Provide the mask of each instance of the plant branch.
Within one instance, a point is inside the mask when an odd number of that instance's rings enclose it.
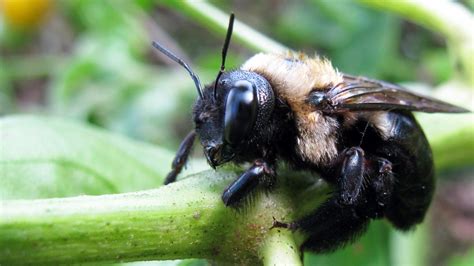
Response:
[[[225,13],[212,5],[204,1],[163,1],[166,5],[171,6],[175,9],[181,11],[198,22],[204,25],[208,28],[220,32],[225,33],[228,25],[229,14]],[[233,37],[237,39],[256,51],[271,52],[280,52],[289,50],[288,48],[277,42],[269,38],[241,22],[236,19],[234,25],[234,30]]]
[[[289,231],[274,229],[270,231],[273,216],[282,220],[292,220],[295,213],[292,199],[301,200],[295,197],[302,188],[289,189],[288,181],[282,180],[283,184],[273,193],[259,193],[253,196],[254,202],[239,209],[226,208],[221,202],[220,195],[223,189],[236,175],[236,171],[227,170],[216,173],[211,171],[202,172],[179,182],[153,190],[122,194],[34,200],[15,200],[2,202],[0,226],[0,264],[56,264],[101,261],[106,262],[167,259],[200,258],[230,261],[241,264],[252,264],[260,261],[262,257],[268,262],[275,263],[275,252],[284,252],[285,260],[280,261],[280,265],[285,261],[292,264],[300,264],[298,246]],[[309,199],[308,204],[314,203],[314,194],[325,198],[324,187],[313,187],[308,195],[312,195],[313,199]],[[307,180],[292,176],[292,183],[307,187]]]
[[[289,265],[298,266],[303,264],[299,256],[299,251],[298,253],[299,246],[295,242],[294,237],[291,232],[287,230],[276,229],[270,231],[265,244],[262,249],[263,261],[265,265]]]
[[[474,165],[474,123],[471,122],[462,127],[457,130],[449,132],[431,140],[436,169],[440,171],[447,171],[455,169],[460,169]],[[471,121],[474,121],[473,115],[465,115],[465,117]]]

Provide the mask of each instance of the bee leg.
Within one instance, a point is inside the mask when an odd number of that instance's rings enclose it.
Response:
[[[332,251],[339,247],[356,240],[366,230],[371,219],[381,218],[385,216],[384,211],[386,207],[390,202],[393,189],[394,179],[392,171],[392,163],[384,158],[374,157],[364,158],[364,152],[359,148],[351,148],[345,152],[341,170],[340,182],[342,193],[336,194],[326,202],[311,215],[286,226],[292,230],[299,229],[310,233],[310,237],[305,241],[302,247],[304,249],[322,253]],[[366,188],[363,187],[363,175],[369,175],[370,185]],[[352,198],[351,205],[346,199],[349,194]]]
[[[347,206],[339,204],[339,195],[335,194],[325,202],[315,211],[311,214],[291,223],[285,223],[274,220],[272,227],[285,228],[289,229],[293,231],[298,230],[308,234],[309,236],[300,248],[303,250],[309,250],[318,253],[325,253],[333,251],[358,238],[366,229],[370,221],[369,217],[359,214],[354,206]]]
[[[241,175],[225,189],[222,195],[222,199],[225,205],[228,206],[234,205],[242,199],[249,193],[260,183],[264,183],[268,185],[272,184],[275,177],[275,171],[273,167],[269,164],[261,160],[256,160],[252,167],[251,167]]]
[[[359,147],[354,147],[346,150],[342,153],[335,173],[337,176],[337,186],[339,186],[339,191],[334,192],[334,194],[311,214],[299,220],[288,224],[276,221],[275,220],[272,227],[280,227],[287,228],[291,230],[299,230],[308,233],[309,237],[303,244],[301,248],[304,250],[309,250],[320,253],[330,252],[345,244],[353,241],[365,231],[371,218],[370,215],[365,214],[364,207],[367,200],[367,196],[366,192],[363,188],[366,161],[363,150]]]
[[[393,191],[394,182],[394,178],[392,170],[392,163],[386,159],[378,157],[374,160],[377,164],[374,170],[376,171],[372,176],[371,183],[371,187],[375,194],[375,198],[376,206],[373,214],[373,218],[381,218],[385,215],[384,211],[386,207],[390,202]]]
[[[165,179],[164,184],[166,185],[168,184],[176,181],[177,176],[182,170],[188,159],[188,157],[192,149],[194,141],[196,134],[194,130],[190,131],[188,135],[184,138],[179,147],[176,155],[172,163],[172,170],[170,171]]]
[[[365,170],[365,164],[364,151],[359,147],[353,147],[346,150],[342,152],[342,165],[339,172],[338,185],[340,195],[339,202],[343,205],[352,205],[356,202],[363,187],[364,176]]]

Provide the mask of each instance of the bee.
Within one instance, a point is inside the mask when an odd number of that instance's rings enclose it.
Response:
[[[153,46],[186,69],[194,81],[199,95],[193,109],[195,129],[186,136],[180,146],[164,184],[173,183],[187,161],[196,136],[198,136],[209,165],[214,168],[228,162],[239,164],[250,163],[250,167],[238,177],[223,191],[222,200],[226,206],[236,206],[259,185],[270,189],[275,183],[277,162],[282,160],[296,170],[304,170],[317,174],[335,188],[331,196],[307,216],[289,223],[274,221],[273,227],[281,227],[304,232],[309,236],[302,245],[302,249],[321,253],[330,252],[354,240],[363,233],[372,219],[387,218],[397,229],[408,230],[422,221],[431,202],[435,186],[433,161],[431,149],[422,129],[411,112],[433,112],[460,113],[468,110],[428,97],[416,94],[396,85],[377,80],[344,74],[335,69],[329,60],[294,52],[276,53],[259,53],[250,58],[237,70],[225,71],[225,60],[232,33],[234,17],[232,13],[222,52],[221,68],[214,82],[203,88],[198,77],[187,64],[157,42],[153,42]]]

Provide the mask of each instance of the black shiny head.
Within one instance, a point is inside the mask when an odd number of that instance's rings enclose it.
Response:
[[[266,79],[256,73],[244,71],[237,71],[225,72],[225,61],[232,34],[234,21],[234,14],[230,15],[227,32],[222,51],[222,60],[219,72],[214,83],[206,87],[202,97],[197,100],[194,109],[194,117],[196,132],[204,148],[205,155],[210,165],[214,168],[223,163],[230,161],[237,155],[243,152],[244,143],[251,141],[256,136],[256,132],[260,130],[264,123],[268,120],[273,109],[274,95],[269,83]]]
[[[268,81],[257,73],[240,70],[225,72],[225,61],[232,33],[234,21],[234,14],[231,14],[225,40],[222,51],[222,58],[220,70],[214,83],[203,89],[198,77],[185,62],[158,43],[153,42],[154,47],[185,68],[189,73],[195,83],[199,96],[195,105],[193,114],[196,131],[204,148],[205,155],[210,165],[215,167],[249,151],[246,147],[251,143],[258,143],[259,133],[270,119],[274,105],[274,96],[273,91]]]
[[[247,152],[247,147],[249,143],[256,143],[258,136],[265,124],[269,122],[274,106],[274,96],[273,91],[268,81],[260,75],[254,72],[238,70],[237,71],[223,72],[217,84],[213,84],[205,88],[203,99],[198,99],[194,108],[194,119],[196,127],[196,132],[199,137],[204,148],[204,151],[210,165],[214,167],[229,161],[233,159],[235,155],[241,155]],[[214,86],[216,89],[216,93],[214,97]]]

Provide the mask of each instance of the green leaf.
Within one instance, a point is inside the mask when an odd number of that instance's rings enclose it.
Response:
[[[173,156],[170,152],[155,147],[106,132],[97,128],[66,121],[61,119],[32,116],[13,116],[0,119],[0,199],[63,197],[84,194],[94,195],[99,194],[132,191],[159,186],[170,167],[170,163]]]

